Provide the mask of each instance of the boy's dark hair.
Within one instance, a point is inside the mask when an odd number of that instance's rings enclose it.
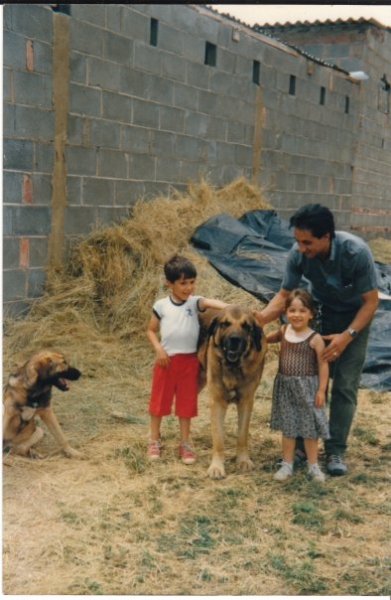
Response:
[[[285,302],[285,309],[289,309],[288,308],[297,297],[307,309],[314,315],[316,314],[316,310],[315,306],[314,301],[311,294],[304,288],[298,288],[291,291]]]
[[[311,231],[312,235],[317,238],[322,238],[325,234],[330,233],[330,239],[335,238],[335,226],[333,214],[331,212],[328,208],[319,204],[307,204],[298,209],[296,213],[290,218],[290,227],[294,227],[298,229]]]
[[[175,254],[168,259],[164,265],[164,271],[166,279],[171,283],[173,283],[179,279],[183,278],[187,279],[191,279],[196,278],[197,274],[196,268],[190,260],[183,256]]]

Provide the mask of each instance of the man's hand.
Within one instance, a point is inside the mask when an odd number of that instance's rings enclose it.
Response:
[[[332,362],[336,360],[341,355],[352,339],[348,331],[344,331],[344,332],[336,334],[327,335],[322,337],[325,342],[330,342],[326,346],[322,354],[322,358],[328,362]]]

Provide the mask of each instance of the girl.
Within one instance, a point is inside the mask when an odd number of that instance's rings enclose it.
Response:
[[[325,345],[322,336],[309,327],[309,321],[316,316],[312,298],[308,291],[300,288],[292,291],[286,301],[285,310],[288,323],[279,330],[266,335],[268,343],[281,342],[279,361],[279,369],[274,382],[270,428],[282,431],[282,449],[283,459],[281,467],[274,475],[275,481],[284,481],[292,475],[296,437],[303,437],[309,468],[308,472],[316,481],[325,482],[325,476],[318,464],[318,437],[329,439],[329,432],[325,406],[329,369],[327,361],[322,359],[321,355]]]

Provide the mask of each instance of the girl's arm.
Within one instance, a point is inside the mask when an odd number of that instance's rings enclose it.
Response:
[[[325,405],[327,388],[329,376],[329,365],[327,361],[323,358],[323,351],[325,347],[325,343],[319,333],[312,338],[310,343],[311,347],[315,350],[317,356],[318,366],[318,375],[319,381],[318,388],[315,399],[315,407],[321,407]]]
[[[156,361],[159,365],[163,367],[167,367],[169,363],[169,357],[160,342],[158,335],[160,324],[159,320],[155,314],[152,314],[147,329],[147,336],[153,347],[156,353]]]
[[[277,343],[281,341],[282,337],[282,330],[280,329],[275,331],[274,331],[267,334],[266,337],[267,343]]]

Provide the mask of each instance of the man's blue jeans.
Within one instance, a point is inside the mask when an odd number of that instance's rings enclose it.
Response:
[[[330,363],[330,376],[332,380],[331,385],[329,421],[330,433],[331,438],[324,442],[325,451],[327,455],[335,454],[342,456],[347,448],[347,441],[357,406],[357,397],[361,374],[364,365],[368,341],[370,327],[368,324],[346,348],[336,361]],[[353,320],[355,313],[343,314],[322,310],[321,329],[322,336],[334,333],[339,333],[347,329]]]

